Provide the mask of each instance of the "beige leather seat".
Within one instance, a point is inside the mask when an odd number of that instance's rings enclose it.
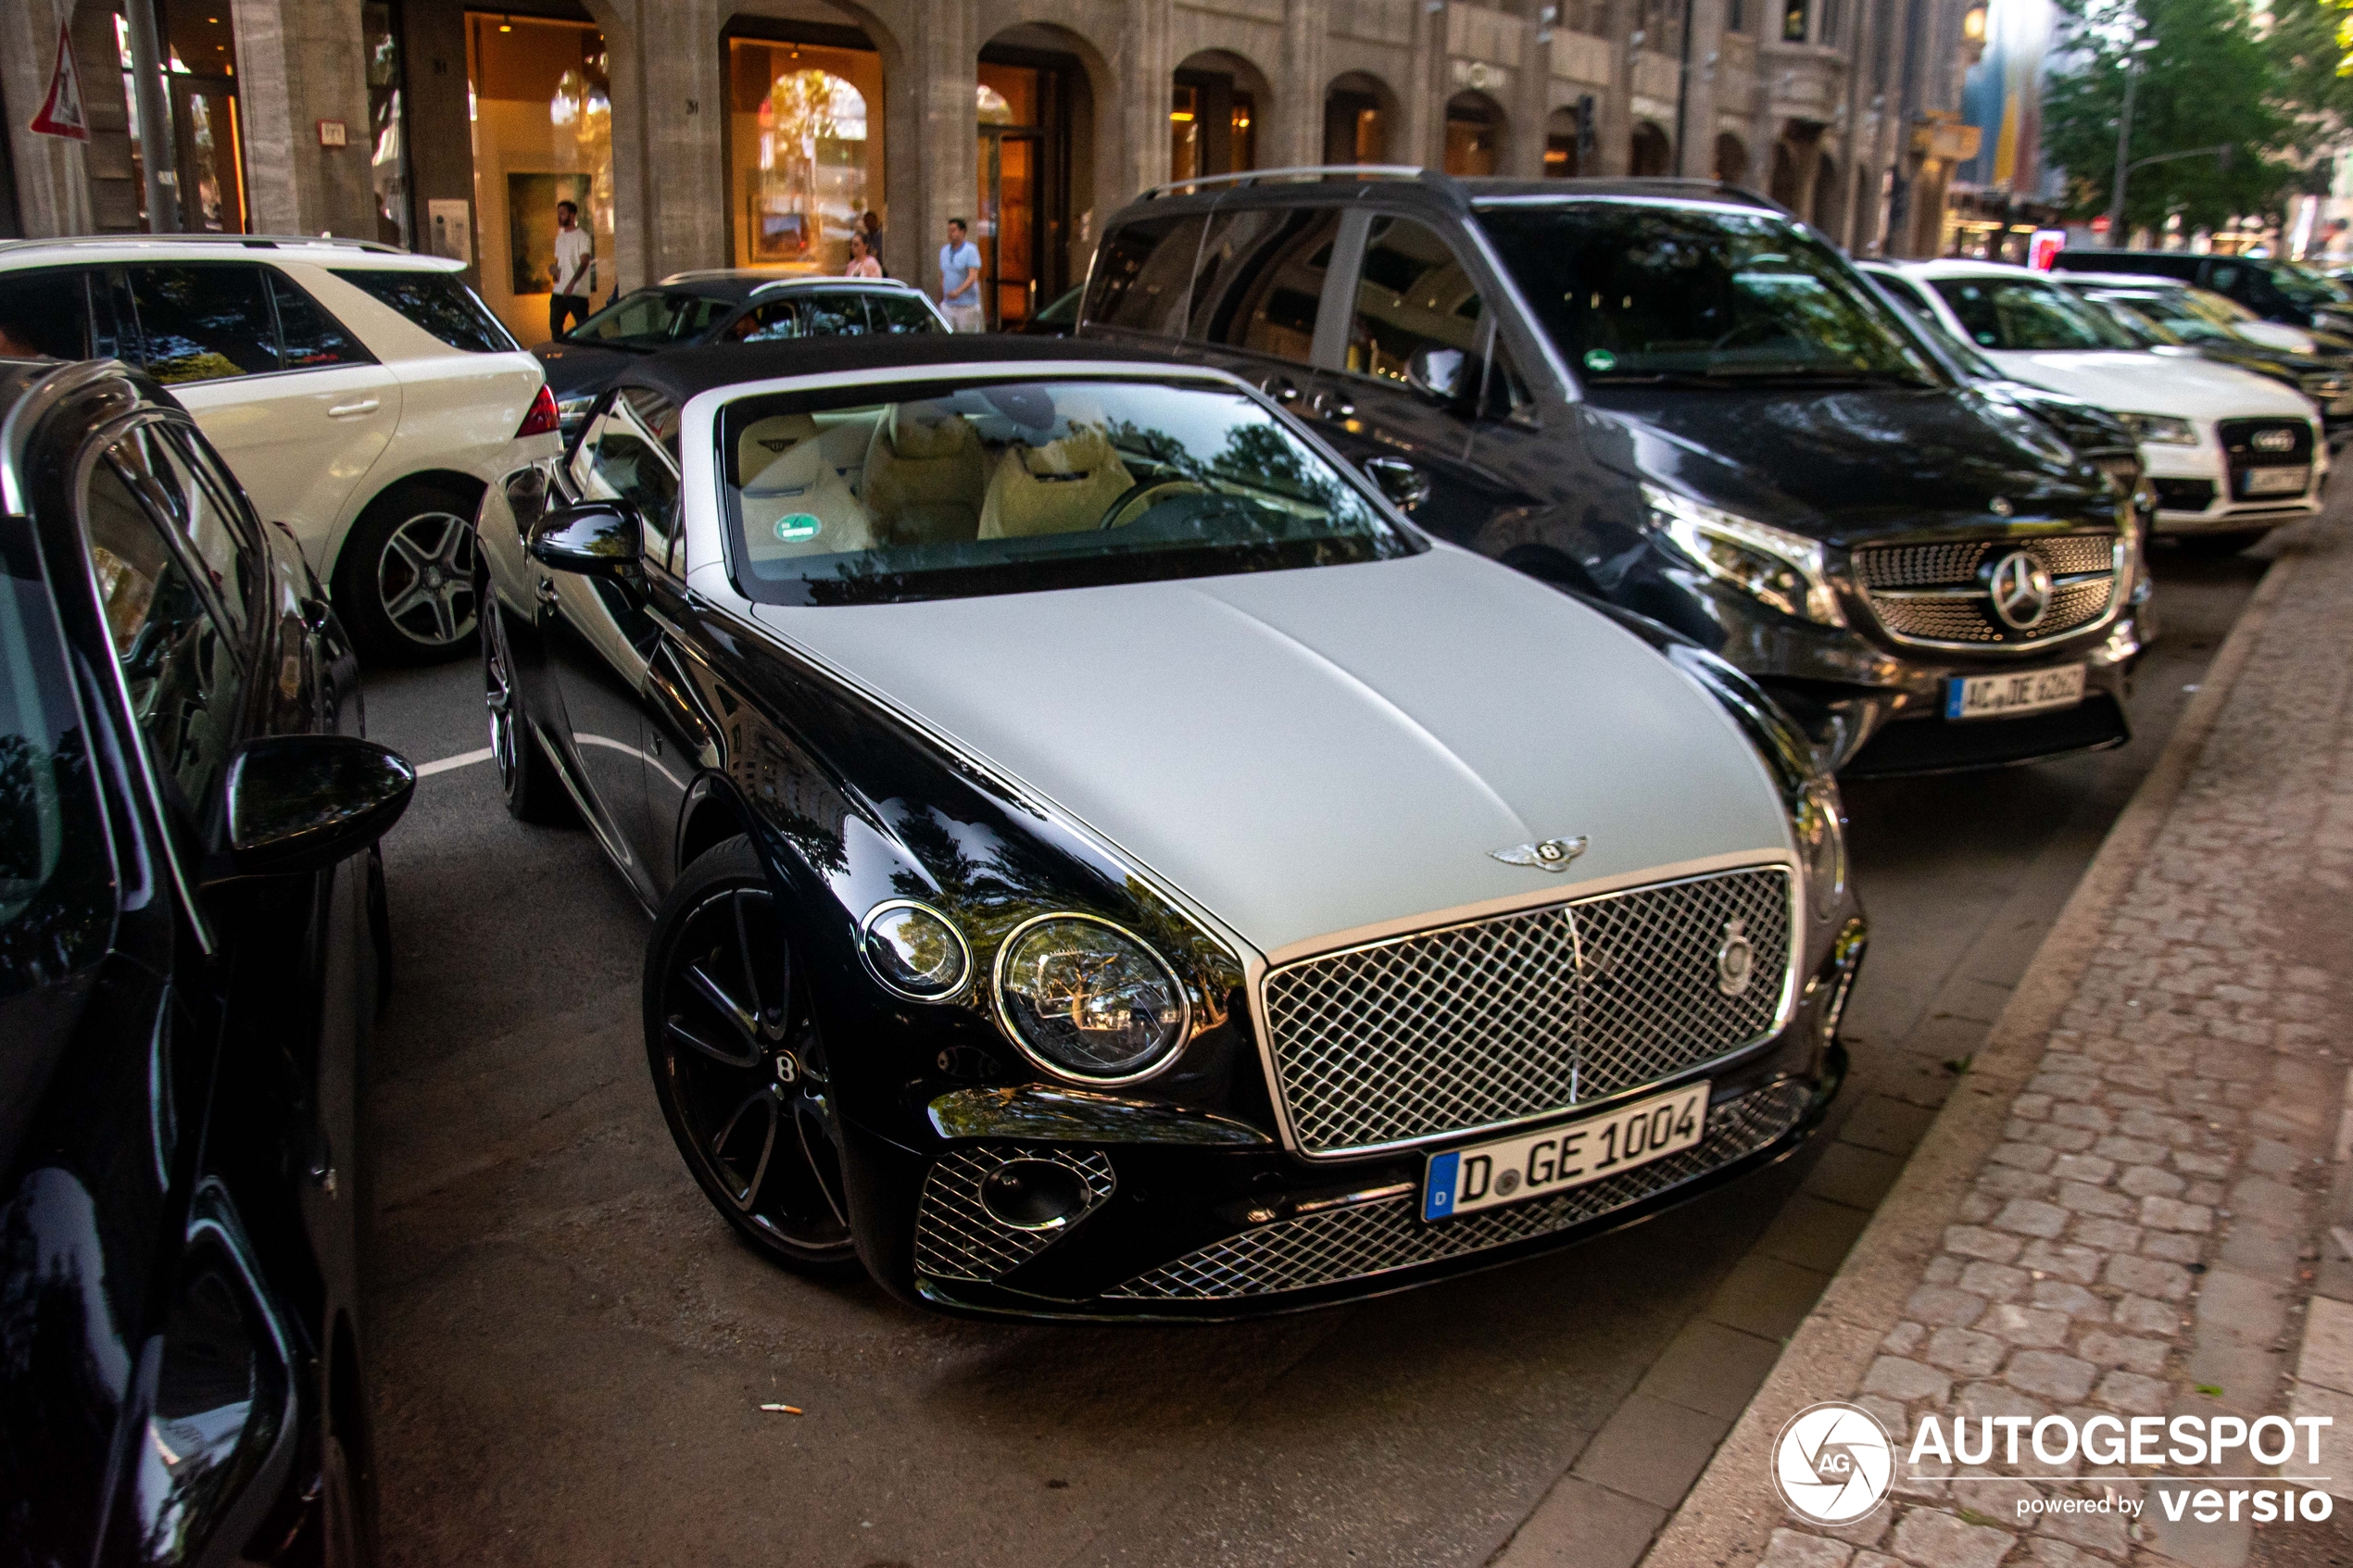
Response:
[[[866,457],[862,495],[881,536],[893,546],[968,541],[975,536],[988,480],[988,460],[977,433],[967,420],[935,404],[922,402],[894,405],[876,424]]]
[[[1109,508],[1135,482],[1102,429],[1078,425],[1063,437],[1035,448],[1020,442],[1009,448],[991,479],[977,533],[983,539],[1025,537],[1100,528]]]
[[[813,419],[807,415],[783,415],[755,420],[739,436],[737,472],[742,476],[741,505],[747,548],[754,564],[796,556],[871,550],[877,543],[870,515],[838,470]]]

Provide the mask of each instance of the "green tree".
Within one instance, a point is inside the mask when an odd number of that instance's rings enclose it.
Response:
[[[2125,207],[2126,228],[2157,227],[2177,210],[2186,229],[2219,227],[2234,214],[2269,211],[2297,179],[2296,164],[2274,154],[2292,141],[2296,123],[2282,104],[2283,74],[2279,58],[2256,33],[2239,0],[2060,0],[2062,45],[2075,53],[2068,67],[2050,78],[2045,100],[2046,157],[2068,171],[2070,209],[2082,218],[2104,213],[2110,201],[2128,44],[2135,38],[2152,40],[2155,46],[2138,57],[2129,159],[2223,144],[2234,149],[2227,169],[2211,157],[2183,158],[2133,172]]]

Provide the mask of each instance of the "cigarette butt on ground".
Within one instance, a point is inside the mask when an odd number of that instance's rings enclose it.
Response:
[[[773,1402],[760,1404],[760,1410],[768,1412],[776,1412],[799,1415],[805,1413],[800,1408],[787,1404]]]

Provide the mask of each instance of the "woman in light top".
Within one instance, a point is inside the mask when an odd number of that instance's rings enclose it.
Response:
[[[880,279],[885,275],[879,263],[872,253],[867,237],[862,231],[853,230],[849,239],[851,259],[846,270],[846,277]]]

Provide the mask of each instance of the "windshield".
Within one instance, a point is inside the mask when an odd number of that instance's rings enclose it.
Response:
[[[2353,293],[2340,281],[2305,264],[2290,262],[2280,264],[2279,270],[2292,275],[2292,282],[2303,284],[2310,291],[2310,302],[2345,303],[2353,297]],[[2290,286],[2291,278],[2282,278],[2282,290],[2299,299],[2307,299],[2307,295],[2296,293]]]
[[[2007,374],[1978,352],[1972,345],[1951,332],[1906,280],[1876,270],[1869,274],[1908,323],[1932,340],[1933,346],[1956,360],[1968,376],[1983,380],[2007,380]]]
[[[1977,345],[1999,351],[2031,351],[2129,349],[2136,346],[2131,336],[2093,305],[2040,278],[1987,276],[1929,280]]]
[[[675,290],[648,288],[634,292],[583,320],[562,341],[593,343],[619,348],[653,348],[692,342],[736,308],[734,302]]]
[[[1941,383],[1929,359],[1907,342],[1887,308],[1836,254],[1780,217],[1755,212],[1600,202],[1482,207],[1477,218],[1554,344],[1579,375],[1592,383],[1762,379],[1883,380],[1925,386]]]
[[[2142,348],[2183,345],[2189,337],[2220,338],[2228,335],[2196,318],[2175,320],[2160,316],[2158,304],[2146,296],[2120,295],[2084,290],[2082,294]]]
[[[722,411],[722,488],[738,585],[753,599],[786,604],[837,604],[960,596],[1369,561],[1416,552],[1421,544],[1388,523],[1365,494],[1250,397],[1226,387],[1102,380],[910,384],[881,403],[871,389],[742,397]]]

